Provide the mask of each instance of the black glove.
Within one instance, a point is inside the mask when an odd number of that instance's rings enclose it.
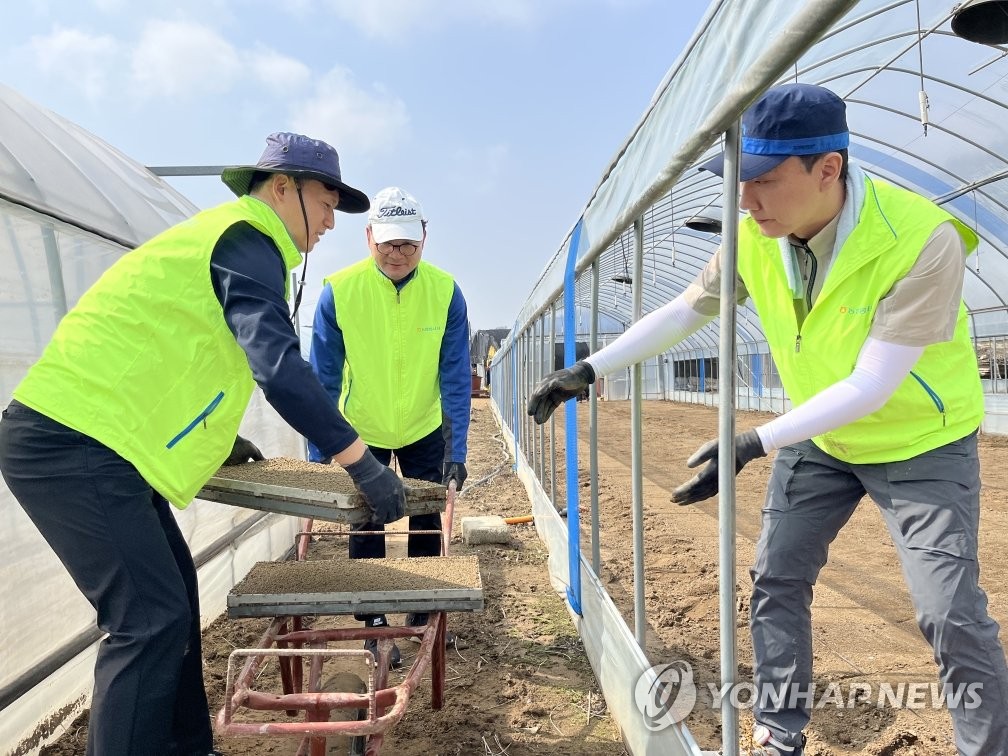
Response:
[[[461,491],[463,484],[467,477],[467,470],[465,464],[461,462],[446,462],[444,467],[443,484],[447,487],[453,478],[456,482],[456,492]]]
[[[681,505],[692,504],[709,498],[717,494],[719,489],[718,466],[719,440],[715,439],[701,446],[687,461],[687,467],[692,468],[696,467],[704,462],[708,462],[701,472],[673,491],[671,501]],[[761,440],[755,430],[747,430],[735,436],[736,475],[749,462],[753,459],[766,456]]]
[[[569,367],[551,373],[544,377],[535,388],[528,402],[527,413],[532,416],[537,424],[543,424],[562,402],[577,396],[596,380],[595,371],[590,364],[582,360]]]
[[[344,466],[347,472],[373,512],[372,522],[383,524],[393,522],[404,516],[406,495],[402,481],[396,473],[389,467],[380,463],[368,449],[357,462]]]
[[[249,461],[261,461],[265,459],[261,452],[253,443],[239,435],[235,440],[232,451],[223,464],[226,465],[236,465],[245,463]]]

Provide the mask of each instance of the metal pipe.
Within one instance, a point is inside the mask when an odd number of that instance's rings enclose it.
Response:
[[[555,412],[550,415],[550,451],[549,455],[550,465],[550,499],[555,510],[556,508],[556,433],[555,416]],[[556,339],[556,302],[554,301],[550,307],[550,359],[555,361]]]
[[[439,710],[443,702],[445,616],[443,611],[433,614],[423,632],[419,651],[403,682],[393,687],[386,687],[387,662],[383,657],[376,660],[378,668],[368,664],[368,687],[365,693],[324,692],[310,682],[319,676],[311,674],[307,691],[298,680],[284,682],[282,695],[256,691],[252,687],[265,660],[272,656],[300,665],[306,657],[314,661],[327,657],[349,658],[367,655],[363,652],[323,647],[304,648],[305,643],[315,646],[327,646],[331,642],[376,638],[380,640],[379,649],[393,638],[415,636],[418,628],[342,629],[284,632],[285,618],[275,618],[257,648],[233,650],[228,661],[224,704],[216,719],[218,732],[230,735],[300,735],[310,737],[357,735],[371,735],[369,745],[380,742],[380,736],[403,716],[409,700],[430,666],[432,681],[432,707]],[[307,718],[300,722],[236,722],[233,715],[237,709],[264,711],[287,711],[290,717],[304,710]],[[325,713],[338,708],[367,709],[368,719],[330,722],[328,716],[315,718],[314,713]],[[246,660],[239,672],[234,668],[243,656]],[[381,710],[390,706],[391,710],[381,714]]]
[[[736,314],[736,286],[739,192],[740,128],[737,121],[725,132],[724,199],[724,226],[722,234],[721,255],[722,270],[720,298],[719,381],[719,504],[719,605],[721,661],[721,685],[735,684],[737,677],[736,600],[736,551],[735,452]],[[731,696],[723,696],[721,704],[722,726],[722,753],[726,756],[737,756],[739,752],[738,711],[731,704]]]
[[[525,407],[529,393],[528,388],[528,362],[530,355],[528,332],[527,327],[519,335],[519,349],[518,353],[520,378],[518,382],[518,391],[517,400],[520,423],[519,435],[526,459],[528,460],[529,425],[530,419],[525,411]]]
[[[56,323],[68,312],[61,258],[55,232],[51,226],[40,224],[39,228],[41,232],[49,277],[52,306]]]
[[[937,197],[932,200],[935,204],[940,205],[945,204],[972,191],[1002,180],[1008,177],[1008,171],[1000,171],[978,180],[962,186],[952,191]]]
[[[111,242],[127,250],[131,250],[137,247],[140,241],[128,239],[83,222],[67,214],[62,213],[42,203],[36,203],[8,194],[0,188],[0,201],[5,202],[18,207],[22,207],[51,219],[64,223],[71,227],[84,231]]]
[[[640,649],[645,650],[646,631],[645,596],[642,471],[642,452],[641,387],[642,363],[635,363],[631,368],[631,464],[634,584],[634,615],[635,637]],[[633,322],[639,322],[642,312],[643,232],[644,221],[642,216],[635,219],[633,227],[634,234],[633,243],[634,258],[633,267],[633,280],[631,287]]]
[[[538,319],[531,324],[531,337],[532,341],[531,358],[532,365],[531,370],[533,387],[537,384],[539,377],[539,368],[541,349],[541,340],[540,321]],[[538,446],[538,441],[539,435],[534,422],[532,426],[532,435],[530,447],[529,464],[534,473],[536,468],[537,462],[540,456],[540,450]]]
[[[188,177],[195,176],[219,176],[227,166],[218,166],[210,165],[208,166],[147,166],[147,170],[156,175],[163,177],[168,176],[179,177],[184,176]]]
[[[600,541],[599,532],[600,524],[598,480],[598,425],[597,418],[598,410],[597,381],[590,386],[589,397],[589,470],[590,492],[592,568],[596,576],[600,576]],[[591,294],[589,352],[594,353],[598,348],[598,304],[599,282],[599,262],[594,260],[591,269]]]
[[[538,476],[540,484],[545,490],[546,470],[545,464],[546,452],[546,428],[544,424],[538,426],[539,456],[539,474]],[[538,319],[540,326],[541,339],[540,350],[540,357],[543,363],[545,372],[552,372],[555,366],[549,361],[548,354],[551,347],[547,344],[545,314]]]

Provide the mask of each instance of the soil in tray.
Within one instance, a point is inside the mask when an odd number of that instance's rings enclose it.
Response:
[[[232,589],[231,594],[242,595],[325,593],[452,589],[479,589],[481,585],[477,556],[415,557],[404,559],[336,559],[313,561],[260,562]]]
[[[309,462],[287,457],[278,457],[265,460],[221,467],[214,477],[311,491],[320,491],[347,495],[356,506],[363,504],[350,477],[340,465],[329,465]],[[445,486],[427,481],[408,478],[403,480],[407,495],[407,503],[414,502],[444,500],[446,493]],[[324,506],[332,502],[316,501],[317,505]]]

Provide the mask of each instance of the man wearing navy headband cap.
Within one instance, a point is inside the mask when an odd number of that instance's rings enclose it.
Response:
[[[843,100],[828,89],[804,83],[769,88],[742,117],[740,208],[749,214],[738,226],[738,303],[752,297],[792,410],[735,438],[736,474],[748,462],[776,450],[752,576],[751,624],[756,688],[754,742],[762,756],[802,756],[814,693],[812,678],[811,605],[813,589],[831,543],[866,493],[878,506],[899,554],[921,631],[935,652],[960,755],[1008,755],[1008,672],[997,623],[987,613],[987,597],[979,585],[977,552],[980,484],[976,437],[984,412],[983,395],[961,296],[966,257],[977,248],[978,235],[947,212],[922,196],[871,177],[848,160],[849,135]],[[646,360],[698,330],[720,313],[721,250],[675,300],[644,317],[616,341],[573,366],[546,376],[532,393],[527,412],[542,424],[557,406],[602,376]],[[686,464],[702,471],[672,493],[678,504],[697,503],[718,493],[718,439],[701,446]],[[725,156],[719,154],[699,167],[722,176]]]
[[[846,121],[844,101],[834,93],[822,87],[805,84],[793,84],[776,87],[769,90],[743,115],[740,175],[741,182],[748,182],[770,171],[792,156],[814,156],[848,149],[849,133]],[[724,154],[721,154],[702,165],[700,169],[723,175]]]

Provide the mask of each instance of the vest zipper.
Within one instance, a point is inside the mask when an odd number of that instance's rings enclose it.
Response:
[[[402,362],[403,358],[404,342],[402,331],[401,297],[402,288],[396,285],[396,300],[397,306],[395,314],[396,322],[395,330],[399,338],[399,347],[397,351],[398,359],[395,360],[395,370],[400,375],[404,373]],[[395,399],[394,425],[392,432],[396,440],[395,442],[397,446],[401,444],[404,435],[403,430],[405,426],[405,411],[400,394],[397,392]],[[402,286],[408,285],[409,281]]]
[[[810,315],[812,307],[812,294],[817,274],[817,260],[811,249],[809,248],[806,240],[802,240],[798,247],[803,250],[805,257],[805,261],[811,263],[811,270],[807,278],[805,294],[803,298],[805,303],[805,313],[801,321],[797,323],[800,332],[796,335],[795,347],[795,354],[800,353],[801,349],[801,337],[800,330],[805,320]]]
[[[166,449],[171,449],[176,445],[187,435],[201,423],[206,427],[206,419],[217,407],[224,397],[224,392],[219,392],[212,402],[177,435],[167,443]]]
[[[944,428],[946,425],[946,418],[944,405],[941,399],[938,395],[922,378],[912,371],[909,373],[922,387],[932,400],[942,417],[942,424]]]

